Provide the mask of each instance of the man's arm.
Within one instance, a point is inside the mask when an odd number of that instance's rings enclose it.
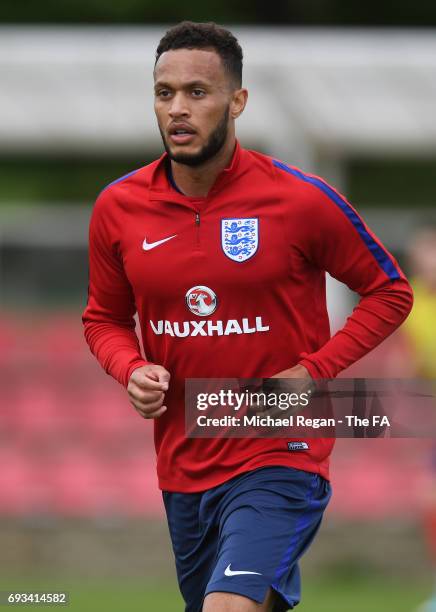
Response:
[[[88,302],[82,317],[86,341],[105,371],[126,387],[132,404],[143,418],[158,418],[168,409],[163,404],[170,377],[166,369],[159,365],[150,363],[142,357],[136,332],[134,316],[136,309],[133,293],[115,246],[111,240],[110,224],[106,207],[110,205],[110,195],[104,191],[97,200],[91,218],[89,236],[89,275]]]
[[[402,323],[410,312],[413,302],[412,289],[396,261],[366,225],[358,214],[344,198],[319,178],[317,183],[313,184],[319,194],[311,211],[312,218],[307,257],[314,265],[326,271],[360,295],[360,300],[343,327],[323,346],[315,352],[301,354],[299,365],[305,367],[313,378],[332,378],[376,347]]]
[[[124,271],[120,259],[110,238],[110,223],[107,217],[107,208],[110,204],[110,196],[104,190],[95,203],[91,218],[89,232],[89,274],[88,301],[82,317],[85,337],[90,349],[106,372],[126,387],[133,370],[148,363],[141,355],[139,343],[135,330],[134,316],[136,309],[132,290]]]
[[[389,286],[381,287],[367,294],[362,294],[359,303],[348,318],[343,328],[336,333],[323,347],[314,353],[301,355],[300,365],[304,366],[314,378],[332,378],[367,354],[377,346],[399,327],[411,310],[413,299],[408,282],[403,279],[392,282]]]

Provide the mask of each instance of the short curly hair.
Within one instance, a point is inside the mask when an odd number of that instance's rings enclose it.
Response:
[[[237,88],[242,86],[243,51],[235,36],[228,30],[212,22],[204,23],[199,23],[188,21],[184,21],[169,29],[160,41],[156,51],[156,58],[155,65],[162,54],[166,51],[180,49],[206,49],[211,48],[215,50],[220,57],[226,70]]]

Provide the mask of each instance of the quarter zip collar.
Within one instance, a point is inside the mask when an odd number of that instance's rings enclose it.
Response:
[[[168,162],[168,154],[165,152],[159,159],[155,167],[150,181],[149,196],[150,200],[155,201],[164,201],[194,206],[196,208],[210,199],[220,191],[231,181],[243,171],[244,164],[242,163],[245,159],[245,151],[236,139],[235,149],[229,166],[222,171],[218,176],[207,196],[203,197],[190,197],[176,191],[169,181],[166,170],[166,165]]]

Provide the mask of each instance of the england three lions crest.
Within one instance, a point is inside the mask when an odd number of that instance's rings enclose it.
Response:
[[[226,256],[236,262],[244,262],[253,256],[257,252],[259,241],[259,222],[257,218],[235,218],[231,219],[221,219],[221,240],[222,248]]]

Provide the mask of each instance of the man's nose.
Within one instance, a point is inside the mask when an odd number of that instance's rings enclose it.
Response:
[[[171,102],[169,111],[169,115],[173,118],[180,117],[185,116],[183,117],[189,116],[190,112],[189,107],[187,103],[186,97],[182,92],[175,94]]]

